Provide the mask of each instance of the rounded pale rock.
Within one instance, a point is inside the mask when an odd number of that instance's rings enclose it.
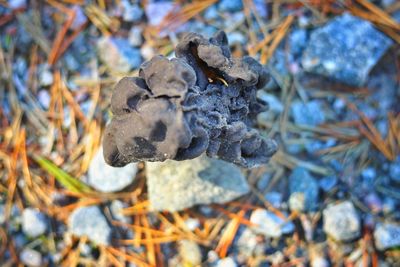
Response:
[[[30,237],[36,237],[41,235],[45,233],[47,229],[48,225],[46,216],[38,210],[37,210],[33,208],[25,208],[22,214],[22,229],[25,234]]]
[[[249,192],[249,187],[245,178],[238,167],[230,163],[216,159],[211,159],[204,156],[198,158],[179,162],[170,160],[163,162],[146,162],[147,183],[150,203],[154,210],[163,211],[178,211],[200,204],[223,203],[228,202]]]
[[[31,267],[39,267],[43,265],[42,259],[42,255],[37,251],[29,248],[24,248],[21,252],[19,257],[21,262],[26,266]]]
[[[113,167],[107,164],[104,159],[102,146],[96,153],[90,164],[88,174],[88,184],[98,191],[105,192],[114,192],[119,191],[123,189],[129,185],[134,181],[137,171],[137,163],[132,163],[127,165],[123,167]]]
[[[294,224],[291,222],[285,222],[285,220],[279,217],[273,213],[264,209],[256,209],[251,213],[250,221],[256,226],[252,227],[254,232],[261,234],[267,237],[271,237],[275,238],[279,237],[283,234],[287,234],[294,231]]]
[[[377,225],[375,230],[374,233],[375,245],[378,249],[382,251],[388,249],[398,247],[400,246],[400,225],[392,223],[382,223]]]
[[[104,215],[101,211],[98,206],[87,206],[85,207],[81,207],[74,210],[69,217],[68,220],[69,231],[73,234],[77,236],[87,236],[89,240],[97,244],[106,245],[110,245],[111,240],[112,230],[107,221]]]
[[[323,228],[326,233],[337,241],[350,241],[358,237],[359,237],[361,228],[360,219],[353,205],[350,201],[345,201],[338,204],[331,205],[323,211],[323,215],[324,223]]]

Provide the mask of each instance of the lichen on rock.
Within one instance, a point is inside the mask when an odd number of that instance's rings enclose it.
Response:
[[[162,56],[157,56],[142,64],[139,73],[139,77],[125,77],[116,86],[111,101],[111,108],[114,115],[111,123],[107,126],[103,143],[105,160],[112,166],[123,166],[130,162],[145,161],[164,161],[168,159],[179,160],[193,159],[205,153],[210,157],[219,158],[244,167],[253,167],[267,162],[277,149],[277,145],[273,140],[263,138],[252,126],[255,116],[268,107],[256,97],[257,90],[263,87],[270,77],[258,62],[250,57],[232,58],[225,33],[221,31],[209,40],[196,33],[188,33],[177,46],[175,52],[177,58],[169,59]]]

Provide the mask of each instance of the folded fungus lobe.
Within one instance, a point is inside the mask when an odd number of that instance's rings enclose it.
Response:
[[[168,59],[163,56],[156,56],[141,65],[138,77],[124,77],[116,86],[111,99],[111,108],[114,115],[106,130],[103,142],[104,156],[107,163],[113,166],[123,166],[131,162],[144,161],[165,161],[166,159],[183,160],[196,158],[205,152],[208,156],[222,159],[244,167],[253,167],[267,162],[277,149],[275,141],[261,137],[259,133],[251,127],[255,117],[259,112],[266,110],[266,105],[256,98],[257,89],[262,88],[268,80],[269,76],[260,64],[251,57],[232,58],[225,33],[221,31],[209,40],[196,33],[186,34],[175,50],[176,58]]]

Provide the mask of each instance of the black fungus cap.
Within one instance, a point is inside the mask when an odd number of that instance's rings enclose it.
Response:
[[[107,163],[113,166],[124,166],[130,162],[145,161],[163,161],[167,159],[183,160],[196,158],[205,152],[208,156],[222,159],[246,167],[253,167],[267,162],[277,149],[275,141],[263,138],[251,125],[256,115],[260,112],[266,110],[266,106],[256,98],[257,89],[262,88],[270,77],[261,65],[251,57],[232,58],[225,33],[221,31],[209,40],[198,34],[190,33],[185,36],[175,49],[176,58],[170,60],[162,56],[157,56],[142,64],[139,73],[139,77],[125,77],[116,85],[111,101],[111,107],[114,117],[106,129],[103,142],[104,156]]]

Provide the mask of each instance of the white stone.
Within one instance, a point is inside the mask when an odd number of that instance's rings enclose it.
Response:
[[[68,219],[68,223],[69,231],[73,234],[77,236],[87,236],[89,240],[97,244],[106,245],[110,245],[112,230],[107,221],[105,217],[101,211],[98,206],[87,206],[85,207],[80,207],[74,210],[71,214]]]
[[[34,237],[40,236],[46,232],[48,226],[46,217],[44,214],[37,210],[32,208],[25,208],[22,214],[22,229],[23,231],[27,236]]]
[[[323,212],[323,217],[324,221],[323,228],[326,233],[333,238],[338,241],[350,241],[356,238],[360,235],[360,220],[358,215],[353,205],[350,201],[345,201],[341,203],[328,206]]]
[[[265,235],[267,237],[275,237],[273,238],[279,237],[283,234],[286,234],[294,231],[294,226],[292,222],[285,222],[284,220],[273,213],[264,209],[257,209],[252,212],[250,217],[250,221],[254,224],[253,230],[257,233]]]
[[[213,159],[203,156],[192,160],[181,161],[147,162],[146,165],[148,193],[151,206],[154,210],[176,211],[191,207],[200,204],[223,203],[230,201],[249,192],[249,188],[245,178],[238,167],[230,163],[217,159]]]
[[[114,167],[110,166],[105,162],[103,154],[102,146],[97,152],[91,162],[89,168],[88,174],[88,178],[87,183],[95,189],[102,192],[114,192],[119,191],[123,189],[129,185],[134,181],[137,171],[137,163],[132,163],[127,165],[123,167]]]

